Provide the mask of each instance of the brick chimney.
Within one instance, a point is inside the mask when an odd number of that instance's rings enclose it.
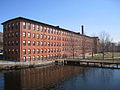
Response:
[[[81,25],[82,33],[83,36],[84,34],[84,27],[85,26]]]

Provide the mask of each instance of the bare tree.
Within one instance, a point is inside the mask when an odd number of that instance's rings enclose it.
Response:
[[[103,55],[103,60],[104,58],[105,52],[108,52],[109,48],[111,45],[111,40],[110,36],[106,31],[105,33],[104,31],[100,33],[100,49]]]

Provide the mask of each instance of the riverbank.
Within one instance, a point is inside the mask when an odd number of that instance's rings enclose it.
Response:
[[[31,62],[0,62],[0,70],[14,70],[23,69],[30,68],[39,67],[51,64],[55,63],[55,61],[39,61],[35,62],[37,61],[33,61]]]
[[[81,61],[84,65],[85,62],[86,65],[90,66],[91,62],[94,66],[102,65],[100,66],[105,65],[110,65],[111,63],[112,66],[116,66],[117,64],[117,69],[120,65],[120,60],[118,59],[111,60],[113,59],[109,60],[111,59],[102,60],[94,59],[76,59],[78,58],[74,59],[70,58],[72,59],[61,59],[49,61],[45,60],[46,61],[38,61],[24,62],[19,62],[7,61],[9,62],[5,61],[1,61],[0,64],[0,70],[16,70],[21,69],[32,68],[44,66],[56,63],[57,64],[64,64],[65,63],[66,65],[66,61],[70,61],[68,62],[73,61],[78,62],[80,64]],[[88,64],[89,62],[89,65]]]

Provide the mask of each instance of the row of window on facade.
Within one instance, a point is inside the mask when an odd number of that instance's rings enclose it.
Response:
[[[59,35],[57,34],[61,34],[60,30],[52,29],[54,28],[49,28],[45,26],[32,24],[30,23],[23,22],[23,28],[26,29],[30,30],[30,29],[39,31],[49,33],[53,33]],[[31,28],[31,26],[32,26],[32,27]]]
[[[51,53],[55,52],[53,53],[60,52],[62,51],[60,50],[65,51],[73,51],[73,49],[74,48],[61,48],[63,49],[56,48],[52,49],[54,48],[49,49],[51,48],[47,49],[28,49],[26,52],[26,49],[23,49],[23,54],[34,54],[47,53]],[[18,49],[6,49],[5,48],[4,53],[8,54],[6,53],[11,54],[18,54]],[[80,50],[80,48],[75,48],[74,50]]]
[[[53,36],[47,35],[49,36],[45,35],[41,34],[42,35],[33,33],[32,35],[32,38],[36,38],[35,37],[38,39],[41,38],[42,39],[55,40],[61,40],[61,37],[57,36]],[[81,41],[77,39],[67,38],[62,38],[62,41]],[[31,33],[29,31],[27,34],[28,38],[30,38],[31,37]],[[26,37],[26,32],[23,32],[23,37]]]
[[[37,41],[33,41],[32,44],[34,46],[61,46],[61,43],[57,42],[47,42],[43,41],[45,42],[41,41],[42,42],[39,41],[35,42]],[[9,42],[5,42],[4,45],[6,46],[10,46],[19,45],[19,41],[7,41]],[[75,46],[73,47],[77,46],[81,47],[80,46],[79,44],[69,43],[62,43],[62,46]],[[29,39],[27,43],[29,47],[30,45],[31,47],[31,41]],[[26,40],[23,40],[23,45],[26,46]]]
[[[16,22],[9,24],[4,25],[4,31],[9,30],[18,29],[19,27],[19,22],[17,20]]]
[[[26,54],[28,51],[28,54],[32,54],[30,53],[35,54],[45,53],[49,52],[47,53],[54,52],[60,52],[62,50],[60,49],[56,48],[58,49],[54,48],[56,49],[32,49],[32,52],[31,49],[28,49],[27,52],[25,48],[23,51],[23,54]]]
[[[53,53],[54,51],[54,53],[59,52],[61,52],[61,49],[56,48],[54,49],[50,48],[52,49],[48,48],[50,49],[31,49],[33,50],[29,49],[26,51],[26,49],[23,49],[23,54],[31,54],[31,53],[34,54],[47,53],[51,53],[49,52]],[[72,50],[73,52],[73,49],[71,48],[62,48],[62,51],[71,51]],[[74,50],[81,50],[79,48],[75,48]],[[28,52],[29,53],[27,53],[27,52]]]
[[[59,36],[62,32],[62,35],[71,36],[75,37],[79,37],[80,36],[73,33],[66,31],[56,30],[58,29],[48,27],[46,26],[34,24],[29,23],[25,22],[23,22],[23,28],[26,29],[30,30],[30,29],[39,31],[44,32],[53,33],[58,35],[59,33]],[[32,29],[31,27],[32,25]]]
[[[42,42],[39,41],[35,42],[37,41],[33,41],[32,44],[34,46],[61,46],[61,44],[57,42],[53,42],[55,43],[51,42],[50,44],[50,42],[46,43],[48,42],[44,42],[40,41]],[[29,41],[27,42],[29,47],[31,45],[31,41],[27,40]],[[24,40],[23,43],[24,47],[26,44],[26,40]]]
[[[53,36],[55,37],[48,35],[49,36],[45,35],[41,34],[42,35],[33,33],[32,36],[32,38],[36,38],[39,39],[39,38],[43,39],[54,40],[61,40],[61,38],[57,36]],[[29,31],[27,34],[28,38],[31,38],[31,33]],[[23,37],[26,37],[26,32],[23,32]]]
[[[7,41],[9,42],[5,42],[4,45],[7,46],[19,45],[19,41]]]
[[[17,37],[19,36],[19,33],[17,32],[13,33],[15,32],[11,33],[4,34],[4,38],[5,38],[9,37],[7,38],[14,37],[12,38]]]
[[[4,53],[8,54],[6,53],[11,54],[19,54],[19,50],[17,49],[6,49],[5,48]]]
[[[60,58],[61,55],[55,54],[50,54],[52,55],[48,54],[50,55],[43,55],[39,56],[41,55],[34,56],[36,55],[32,56],[23,56],[23,60],[25,61],[28,60],[26,61],[35,60],[40,60],[47,59]]]
[[[45,42],[41,41],[42,42],[39,41],[35,42],[37,41],[32,41],[28,40],[27,43],[28,46],[31,46],[31,41],[32,43],[32,45],[35,46],[61,46],[61,43],[57,42],[49,42],[43,41]],[[75,46],[73,47],[78,46],[80,47],[80,44],[70,43],[64,43],[63,41],[62,46],[73,46],[71,47]],[[26,40],[23,40],[23,45],[26,46]],[[10,42],[10,41],[9,40],[9,42]]]

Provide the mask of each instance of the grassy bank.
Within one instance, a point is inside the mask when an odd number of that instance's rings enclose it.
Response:
[[[105,59],[109,58],[113,59],[111,58],[120,58],[120,53],[105,53],[104,56]],[[86,57],[89,59],[102,59],[103,58],[103,54],[101,52],[100,54],[95,54],[93,57],[91,56]]]

